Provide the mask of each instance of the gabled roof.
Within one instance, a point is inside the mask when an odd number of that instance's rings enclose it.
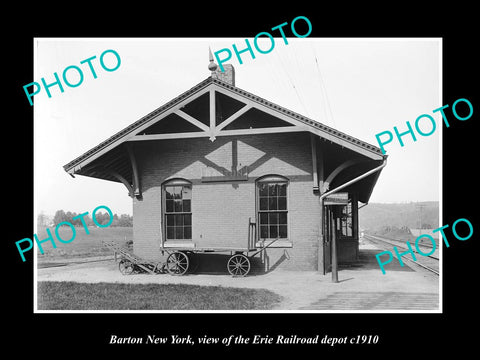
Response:
[[[73,174],[103,154],[128,141],[135,141],[159,139],[167,136],[171,139],[178,137],[198,137],[209,136],[212,141],[219,135],[227,135],[255,133],[262,133],[257,129],[246,129],[242,131],[236,130],[224,131],[224,125],[216,126],[214,120],[210,120],[210,126],[201,123],[191,116],[181,111],[181,107],[208,91],[217,91],[247,104],[246,109],[240,109],[237,114],[233,114],[228,122],[244,113],[249,109],[256,108],[285,121],[294,126],[286,127],[285,132],[300,131],[306,131],[361,154],[373,160],[382,160],[384,156],[379,148],[292,111],[239,88],[212,77],[211,76],[193,87],[125,128],[73,160],[66,164],[64,168],[68,173]],[[204,131],[195,133],[159,135],[139,135],[144,129],[161,120],[173,112],[180,114],[187,120]],[[279,127],[268,129],[269,133],[284,131]]]

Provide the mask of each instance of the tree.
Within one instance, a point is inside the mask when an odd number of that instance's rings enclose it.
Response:
[[[93,214],[89,213],[83,216],[79,216],[83,213],[70,212],[72,211],[57,210],[53,218],[53,226],[57,226],[60,222],[68,222],[77,227],[82,227],[84,222],[86,226],[93,226],[97,224],[93,222],[92,216]],[[111,221],[109,226],[132,227],[133,225],[133,216],[126,214],[122,214],[119,216],[115,213],[112,220],[108,212],[97,211],[95,215],[96,222],[101,225],[107,224]],[[50,217],[46,216],[42,211],[37,218],[38,225],[48,226],[52,222]]]
[[[66,220],[65,221],[72,223],[73,223],[73,220],[72,219],[76,214],[69,211],[67,211],[65,215]]]
[[[96,224],[98,224],[103,225],[105,222],[104,217],[104,213],[102,212],[96,212],[95,215]],[[92,213],[92,217],[93,219],[93,215]]]
[[[49,219],[47,215],[42,211],[38,214],[37,219],[37,226],[42,228],[47,227],[48,223],[49,223]]]
[[[133,217],[127,214],[121,214],[121,215],[118,222],[118,226],[125,227],[132,227],[133,225]]]
[[[96,212],[95,215],[96,222],[101,225],[105,225],[112,221],[112,223],[108,226],[112,226],[115,218],[115,215],[111,220],[110,214],[107,212]]]
[[[68,221],[67,216],[64,210],[57,210],[54,216],[53,221],[54,225],[56,226],[60,223],[66,221]]]

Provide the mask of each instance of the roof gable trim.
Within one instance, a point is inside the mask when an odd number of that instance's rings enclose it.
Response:
[[[306,131],[326,139],[376,160],[384,158],[381,149],[296,113],[248,92],[214,78],[208,78],[122,130],[64,166],[65,171],[71,174],[125,141],[135,141],[203,137],[209,137],[212,142],[218,136],[224,136],[267,133]],[[225,128],[253,108],[259,110],[291,124],[291,126],[283,126],[249,129],[224,130]],[[137,135],[143,130],[173,113],[175,113],[201,130],[197,132],[174,133],[153,135]],[[215,124],[215,102],[214,95],[215,91],[246,104],[226,119],[219,124]],[[186,104],[191,102],[208,92],[210,92],[210,121],[208,126],[181,110]]]

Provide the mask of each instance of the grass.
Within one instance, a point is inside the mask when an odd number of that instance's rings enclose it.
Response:
[[[53,247],[50,241],[41,244],[44,251],[43,255],[37,250],[39,261],[53,259],[110,255],[114,254],[111,250],[103,246],[102,240],[116,242],[121,245],[124,245],[126,241],[133,239],[133,227],[110,227],[104,228],[88,227],[89,234],[86,233],[83,227],[76,227],[76,237],[69,243],[62,243],[56,237],[54,229],[50,229],[55,240],[56,248]],[[72,232],[69,226],[63,226],[59,228],[59,236],[68,241],[72,236]],[[39,229],[37,233],[39,240],[47,239],[46,229]]]
[[[39,281],[37,287],[38,310],[45,310],[264,310],[271,309],[281,301],[281,296],[264,289],[229,288],[217,286],[203,286],[179,284],[136,284],[102,283],[91,284],[85,283]]]

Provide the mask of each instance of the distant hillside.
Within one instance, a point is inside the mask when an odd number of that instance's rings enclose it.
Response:
[[[363,230],[374,231],[387,227],[394,227],[399,228],[406,227],[411,228],[434,229],[439,227],[439,201],[431,202],[390,203],[371,203],[359,210],[359,228]]]

